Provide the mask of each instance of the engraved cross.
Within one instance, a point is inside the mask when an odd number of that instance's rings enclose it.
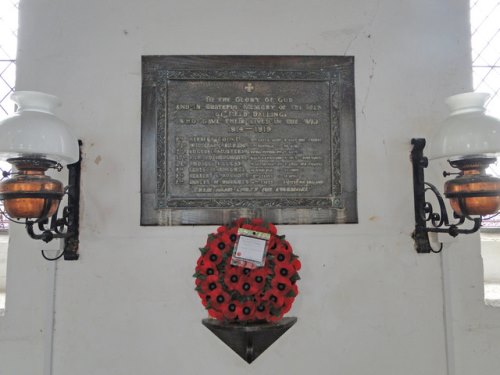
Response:
[[[255,87],[251,84],[253,83],[249,83],[243,88],[249,93],[253,92],[253,91]]]

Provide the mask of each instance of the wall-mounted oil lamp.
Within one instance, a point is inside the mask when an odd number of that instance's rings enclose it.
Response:
[[[424,170],[428,164],[428,158],[422,154],[427,141],[421,137],[412,139],[413,148],[411,154],[413,171],[415,218],[415,230],[413,234],[417,252],[421,253],[438,252],[442,251],[442,243],[439,249],[433,250],[429,240],[428,232],[447,233],[452,236],[474,233],[480,228],[483,217],[495,214],[500,210],[500,178],[488,175],[485,171],[489,165],[496,162],[496,156],[500,151],[500,121],[485,114],[484,104],[490,95],[481,93],[466,93],[449,97],[446,101],[452,112],[432,138],[430,146],[430,159],[446,158],[452,167],[458,169],[457,173],[443,172],[444,177],[454,174],[458,176],[446,182],[444,186],[444,196],[449,199],[453,212],[453,222],[449,219],[443,197],[435,186],[424,181]],[[427,201],[425,195],[428,191],[432,192],[440,209],[436,212],[431,202]]]
[[[56,238],[64,240],[64,249],[56,258],[47,258],[42,249],[42,255],[49,260],[54,260],[63,256],[67,260],[78,260],[79,219],[81,144],[66,125],[52,113],[61,101],[53,95],[30,91],[22,91],[12,94],[11,99],[16,103],[18,108],[15,114],[0,121],[0,157],[14,166],[15,172],[3,172],[3,178],[0,184],[0,198],[4,205],[4,215],[13,222],[24,224],[30,237],[48,242]],[[46,175],[48,169],[62,170],[64,163],[68,169],[68,184],[65,188],[61,182]],[[59,217],[59,204],[67,193],[67,203]]]

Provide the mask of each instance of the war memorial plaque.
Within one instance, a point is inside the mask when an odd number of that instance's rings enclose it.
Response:
[[[142,62],[141,225],[223,224],[239,217],[261,217],[276,224],[357,223],[354,85],[354,61],[352,57],[262,56],[144,56]]]

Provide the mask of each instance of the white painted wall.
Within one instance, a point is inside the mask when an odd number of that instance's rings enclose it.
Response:
[[[103,1],[25,0],[21,2],[18,78],[18,89],[34,89],[56,94],[64,100],[59,115],[70,123],[85,145],[82,185],[81,259],[77,262],[60,262],[55,271],[36,253],[41,245],[23,238],[22,228],[12,233],[6,317],[0,318],[0,375],[52,374],[56,375],[165,374],[406,374],[497,374],[500,363],[500,311],[484,308],[482,292],[482,268],[477,235],[446,244],[444,256],[415,254],[410,236],[413,223],[412,185],[409,158],[410,137],[429,135],[433,125],[445,116],[444,96],[471,89],[467,0],[434,1],[286,0],[183,0]],[[193,289],[192,275],[198,251],[213,227],[140,227],[140,56],[151,54],[252,54],[355,55],[356,71],[359,225],[280,226],[302,258],[300,294],[290,315],[299,316],[299,323],[249,366],[199,323],[205,314]],[[50,332],[53,271],[56,275],[53,356]]]
[[[6,284],[6,268],[7,258],[8,240],[9,238],[8,233],[4,232],[4,233],[0,232],[0,294],[5,292]],[[0,301],[0,307],[1,309],[3,305]]]
[[[0,233],[0,317],[4,314],[6,291],[6,277],[7,261],[8,239],[9,238],[8,233]]]

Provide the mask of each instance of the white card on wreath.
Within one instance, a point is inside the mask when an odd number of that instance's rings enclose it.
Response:
[[[241,228],[238,231],[238,238],[233,253],[231,264],[251,269],[264,266],[265,262],[265,257],[267,252],[268,242],[270,238],[270,234],[268,233],[254,231]]]

